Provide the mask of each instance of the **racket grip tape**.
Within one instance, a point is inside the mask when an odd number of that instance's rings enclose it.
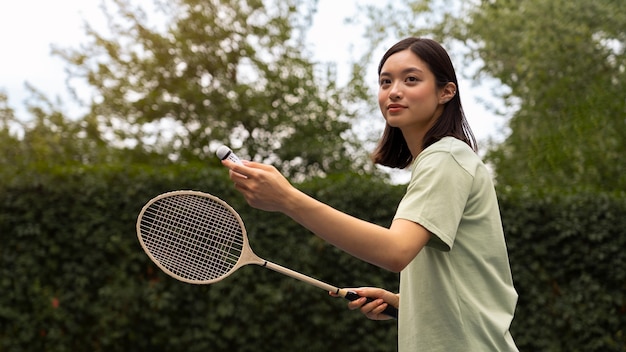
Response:
[[[395,319],[399,318],[398,317],[398,309],[390,305],[388,305],[382,313],[387,315]],[[356,293],[352,291],[348,291],[345,296],[346,300],[353,301],[358,299],[362,297]],[[375,300],[369,297],[366,297],[366,303],[370,303],[371,302]]]

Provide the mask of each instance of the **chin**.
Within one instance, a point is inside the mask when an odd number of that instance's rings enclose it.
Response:
[[[398,119],[390,118],[386,118],[386,120],[385,120],[388,126],[389,125],[391,127],[400,128],[402,125],[401,121],[396,120]]]

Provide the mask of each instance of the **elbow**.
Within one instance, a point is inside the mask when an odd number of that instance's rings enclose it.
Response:
[[[399,273],[403,270],[405,266],[394,265],[390,265],[390,266],[385,267],[385,269],[391,272],[395,273]]]
[[[385,256],[383,262],[380,266],[394,273],[398,273],[405,269],[414,259],[418,255],[421,250],[421,247],[416,253],[415,251],[402,249],[398,251],[389,251],[390,254]]]
[[[383,265],[382,265],[385,269],[395,273],[399,273],[407,267],[411,260],[407,260],[399,257],[392,257]]]

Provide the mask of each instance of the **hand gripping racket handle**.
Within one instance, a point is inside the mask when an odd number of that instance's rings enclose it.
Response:
[[[398,309],[390,305],[388,305],[383,312],[385,314],[393,318],[397,319],[398,317]],[[357,300],[358,299],[362,297],[356,293],[352,291],[348,291],[345,296],[345,298],[351,301]],[[366,297],[366,303],[370,303],[371,302],[375,300],[369,297]]]
[[[264,260],[264,263],[260,265],[293,278],[306,282],[312,285],[330,292],[334,293],[351,301],[361,298],[361,296],[354,292],[338,288],[305,275],[299,273],[292,270]],[[226,146],[220,146],[216,152],[216,155],[222,160],[229,160],[239,164],[243,164],[234,152]],[[389,304],[383,313],[393,318],[398,319],[398,309],[390,305]],[[367,297],[367,303],[372,302],[372,298]]]
[[[343,297],[351,301],[353,301],[362,297],[355,292],[346,290],[347,289],[341,289],[311,277],[268,261],[264,261],[261,265],[267,268],[307,283],[322,289],[328,292],[331,292],[341,297]],[[383,312],[385,314],[396,319],[398,318],[398,309],[390,305],[389,305]],[[368,303],[373,301],[373,298],[366,297]]]

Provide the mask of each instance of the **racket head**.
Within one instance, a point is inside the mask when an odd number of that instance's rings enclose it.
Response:
[[[194,191],[175,191],[162,194],[151,199],[143,208],[138,217],[136,227],[137,235],[142,248],[153,262],[168,275],[178,280],[194,284],[210,284],[222,280],[243,265],[248,264],[243,262],[242,258],[246,252],[252,253],[249,247],[244,223],[238,213],[224,201],[210,194]]]

